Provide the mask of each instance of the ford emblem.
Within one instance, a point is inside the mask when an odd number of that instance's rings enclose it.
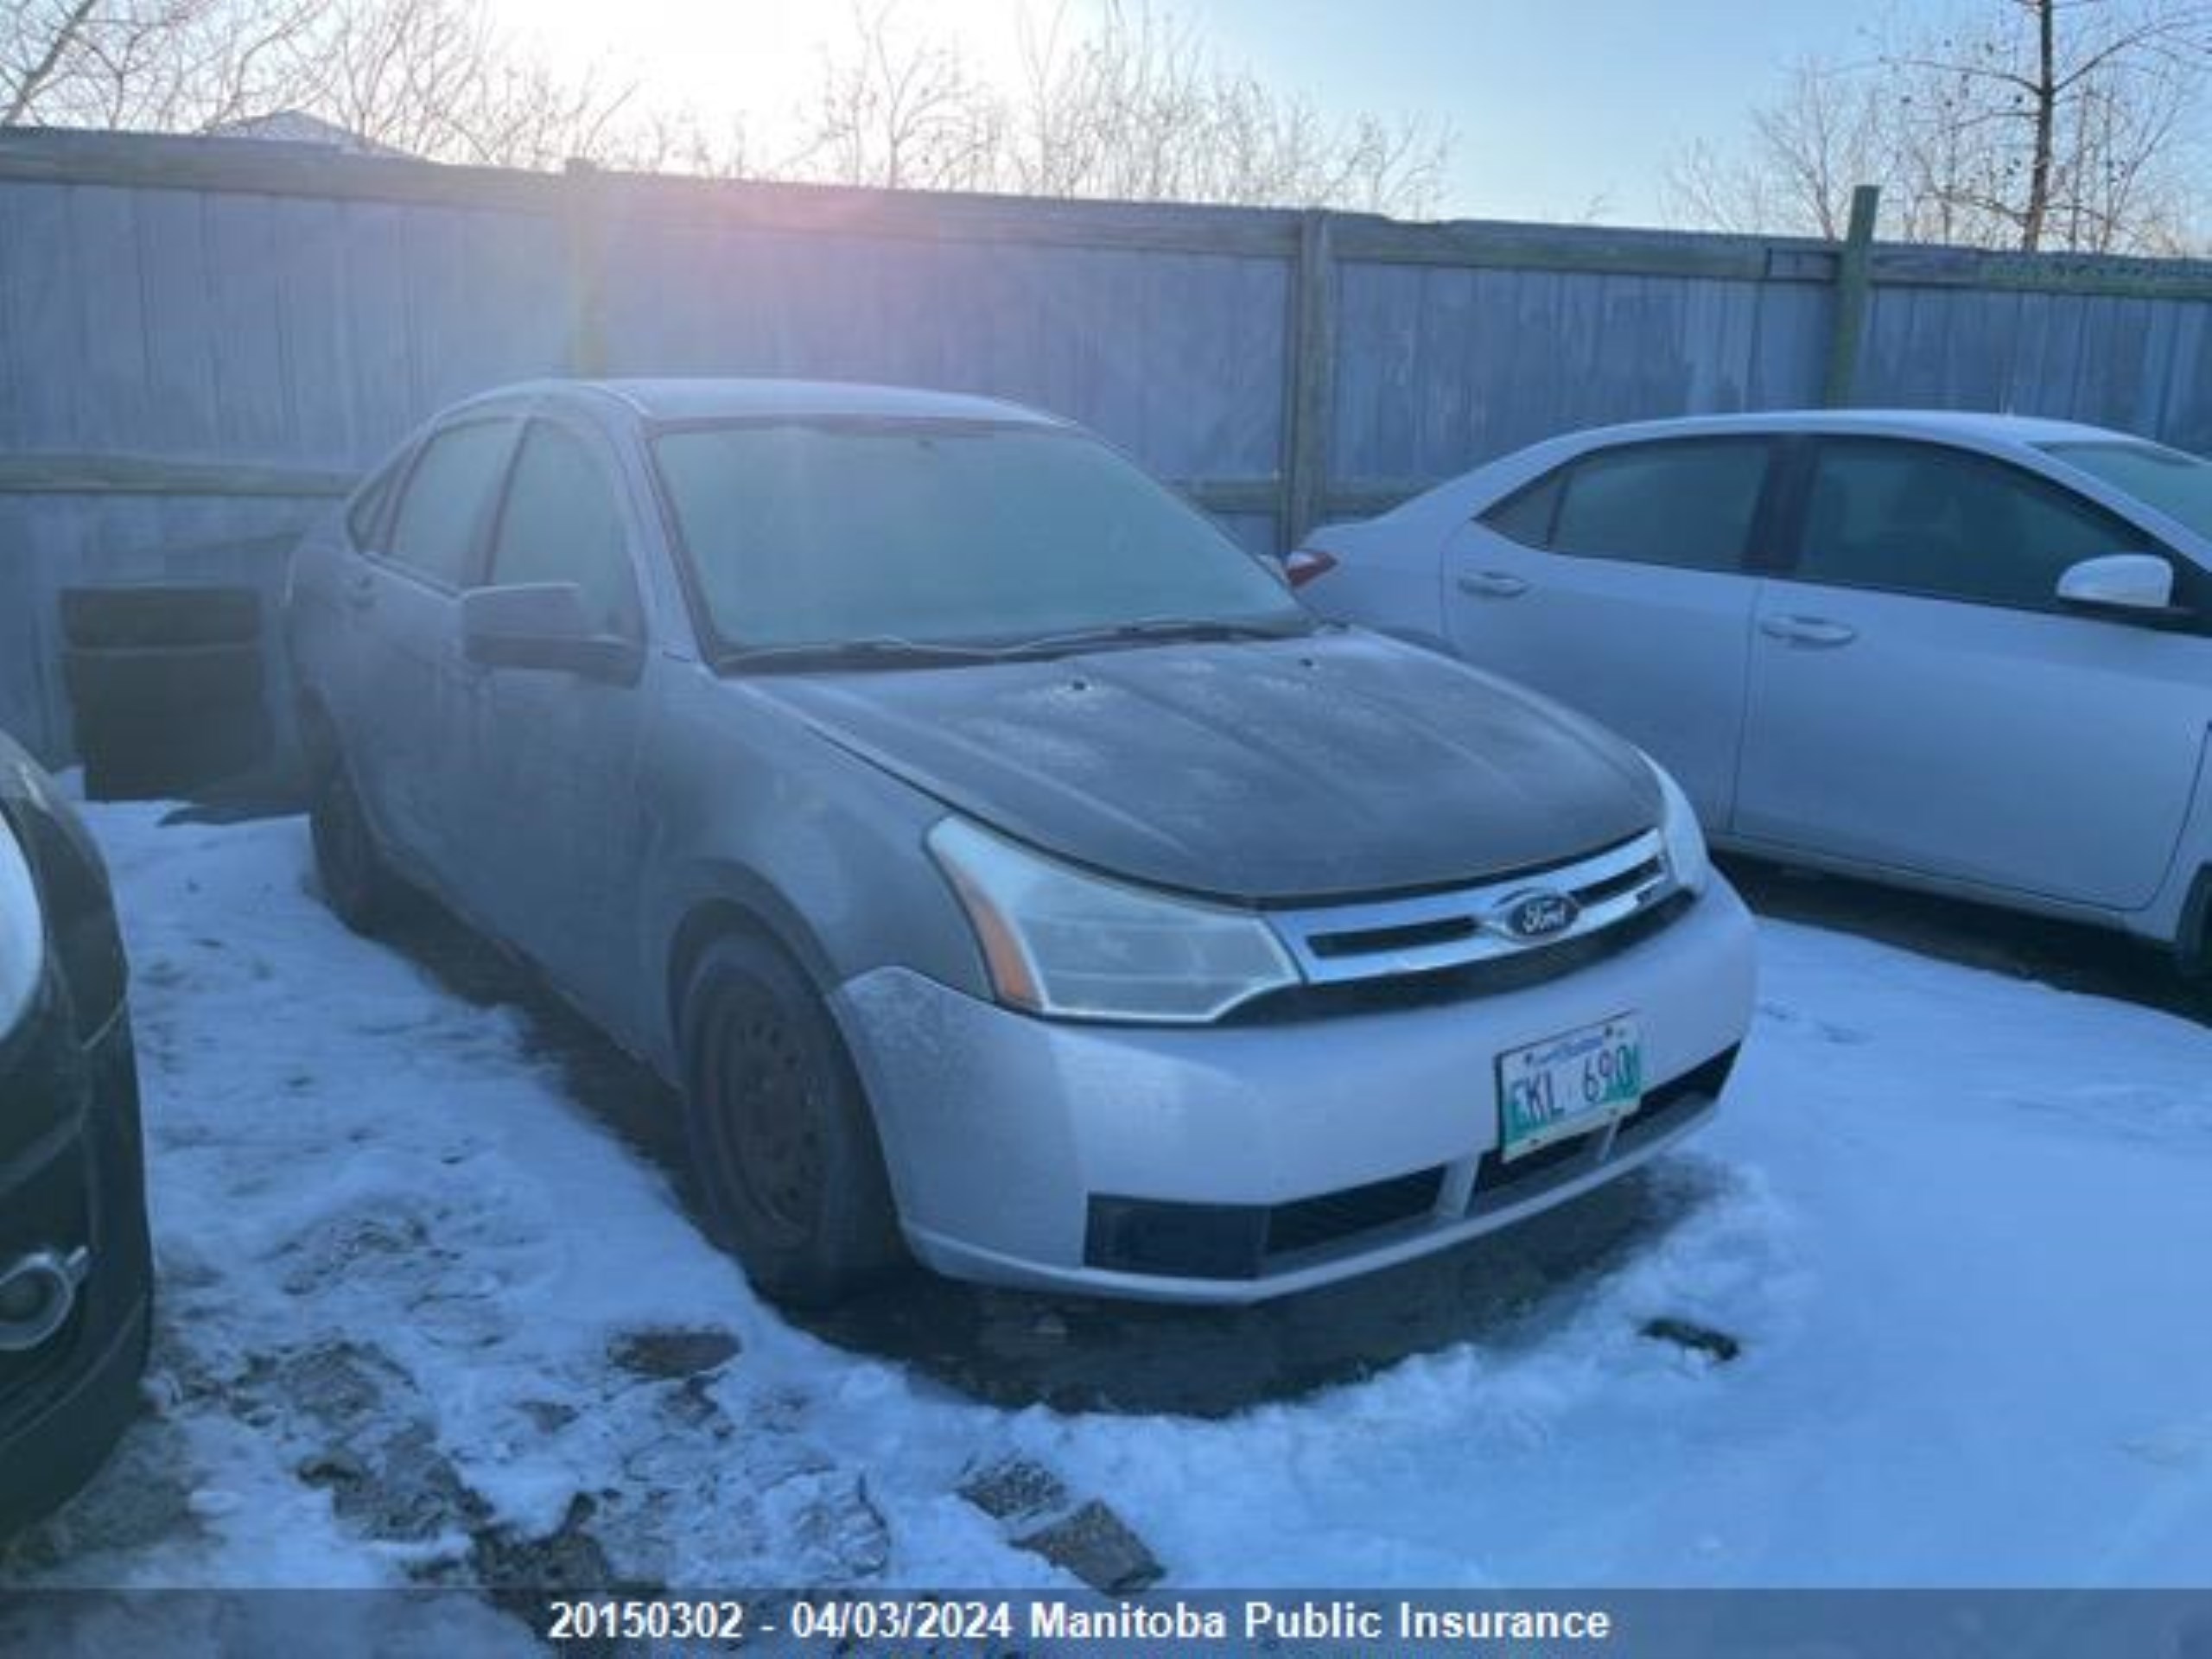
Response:
[[[1581,914],[1581,905],[1571,895],[1550,890],[1537,890],[1515,894],[1495,909],[1489,917],[1492,928],[1523,943],[1554,938],[1573,927]]]

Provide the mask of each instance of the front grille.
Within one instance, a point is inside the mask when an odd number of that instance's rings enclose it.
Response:
[[[1232,1010],[1217,1023],[1225,1026],[1267,1025],[1446,1006],[1463,1001],[1500,995],[1560,978],[1625,950],[1665,929],[1694,902],[1688,890],[1677,890],[1608,928],[1510,955],[1429,971],[1287,987],[1258,996]]]
[[[1363,957],[1446,944],[1472,938],[1478,931],[1473,920],[1462,917],[1423,923],[1309,936],[1308,944],[1316,956],[1326,960]]]
[[[1665,898],[1672,885],[1662,836],[1655,830],[1574,860],[1466,887],[1395,899],[1269,911],[1268,920],[1298,963],[1306,982],[1324,985],[1440,971],[1549,950],[1619,925]],[[1511,923],[1518,906],[1533,898],[1560,905],[1567,913],[1556,932],[1524,937]]]

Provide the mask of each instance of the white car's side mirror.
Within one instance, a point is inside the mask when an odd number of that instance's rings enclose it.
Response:
[[[2147,611],[2165,611],[2171,606],[2175,571],[2165,558],[2151,554],[2119,554],[2091,558],[2074,564],[2061,575],[2056,594],[2062,603],[2088,607]]]

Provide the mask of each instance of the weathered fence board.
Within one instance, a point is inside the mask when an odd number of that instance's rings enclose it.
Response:
[[[21,131],[0,135],[0,720],[53,758],[69,748],[54,666],[60,587],[152,575],[251,581],[273,594],[283,561],[270,551],[423,416],[460,395],[507,380],[561,372],[772,374],[874,379],[988,392],[1045,406],[1093,426],[1187,489],[1248,546],[1273,549],[1318,518],[1366,511],[1526,442],[1595,422],[1818,403],[1839,381],[1853,402],[1994,407],[2085,418],[2212,448],[2212,266],[1525,225],[1405,225],[1363,215],[1006,199],[454,168],[255,143]]]

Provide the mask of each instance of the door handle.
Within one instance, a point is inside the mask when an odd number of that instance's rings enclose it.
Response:
[[[373,605],[376,595],[375,577],[372,575],[365,573],[346,577],[341,583],[341,594],[345,603],[355,609],[366,609]]]
[[[1526,592],[1529,585],[1526,580],[1510,573],[1498,571],[1483,571],[1459,575],[1456,585],[1462,593],[1472,596],[1499,598],[1516,598]]]
[[[1847,625],[1815,617],[1796,616],[1763,617],[1758,626],[1767,636],[1796,645],[1815,648],[1832,648],[1847,645],[1856,638],[1856,630]]]

